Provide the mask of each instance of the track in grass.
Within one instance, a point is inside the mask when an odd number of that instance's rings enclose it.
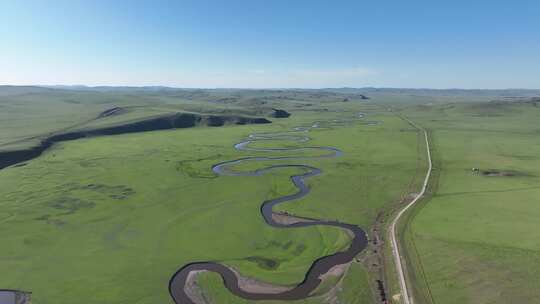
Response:
[[[267,133],[251,134],[246,141],[239,143],[234,146],[237,150],[260,151],[266,152],[316,150],[326,153],[319,156],[309,157],[247,157],[219,163],[213,166],[212,170],[218,175],[251,176],[261,175],[273,170],[288,168],[296,168],[305,170],[305,173],[291,176],[291,181],[298,190],[296,193],[265,201],[261,204],[261,214],[268,225],[278,228],[295,228],[315,226],[319,225],[337,227],[350,231],[353,236],[350,246],[344,251],[325,256],[315,260],[306,274],[304,280],[293,288],[285,291],[274,293],[259,293],[244,291],[239,285],[239,279],[234,271],[228,267],[214,262],[196,262],[185,265],[172,276],[169,283],[169,291],[176,304],[191,304],[195,303],[184,290],[191,272],[206,271],[215,272],[221,276],[227,289],[235,295],[248,300],[295,300],[307,298],[321,283],[320,277],[333,267],[351,262],[360,252],[366,248],[368,240],[365,232],[358,226],[337,221],[331,221],[311,219],[307,221],[299,221],[287,215],[281,215],[292,218],[292,223],[284,223],[276,221],[273,217],[273,207],[278,204],[299,199],[307,195],[311,191],[305,182],[307,178],[321,174],[322,170],[312,166],[301,164],[294,164],[272,165],[252,171],[243,172],[231,170],[231,166],[250,161],[296,160],[338,157],[343,153],[338,149],[333,147],[321,147],[317,146],[294,148],[250,148],[250,144],[257,141],[274,140],[290,140],[298,142],[308,142],[309,137],[302,135],[293,135],[298,132],[306,133],[313,128],[324,128],[323,124],[333,125],[343,123],[336,120],[326,123],[315,122],[309,127],[298,127],[289,132],[279,133]],[[363,114],[357,116],[362,119]]]

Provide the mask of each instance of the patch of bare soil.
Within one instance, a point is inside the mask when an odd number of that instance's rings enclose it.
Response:
[[[323,274],[320,276],[318,277],[323,281],[327,279],[331,276],[337,277],[341,276],[347,271],[351,264],[352,263],[345,263],[347,264],[336,265],[330,269],[327,273]]]
[[[188,274],[188,276],[186,281],[185,290],[186,294],[192,299],[192,301],[198,304],[210,304],[210,302],[206,299],[205,298],[201,289],[197,282],[197,276],[201,273],[206,271],[193,271]]]
[[[318,289],[312,295],[316,298],[321,299],[320,303],[331,304],[341,304],[340,299],[338,295],[343,289],[343,281],[349,269],[352,262],[344,264],[340,265],[337,265],[327,273],[319,277],[324,281],[332,276],[340,277],[337,283],[329,290],[324,292],[323,294],[317,295]]]
[[[272,219],[276,222],[280,224],[288,225],[297,223],[302,222],[309,222],[313,221],[311,219],[294,216],[286,212],[273,212],[272,215]]]
[[[277,285],[272,284],[257,280],[253,278],[245,277],[241,276],[234,268],[229,268],[234,272],[238,279],[239,288],[247,292],[254,293],[267,293],[272,294],[284,292],[292,289],[292,287]]]

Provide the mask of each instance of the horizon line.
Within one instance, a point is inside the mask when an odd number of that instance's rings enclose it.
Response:
[[[0,84],[0,87],[30,87],[54,89],[75,89],[79,88],[83,89],[114,88],[130,88],[134,89],[141,88],[158,88],[184,90],[321,90],[344,89],[391,89],[396,90],[400,89],[405,90],[431,90],[442,91],[446,90],[475,91],[508,91],[512,90],[533,91],[540,91],[540,88],[513,88],[509,87],[505,88],[482,88],[438,87],[405,87],[383,86],[369,86],[353,87],[349,86],[331,87],[210,87],[184,87],[154,84],[142,85],[96,85],[74,84]]]

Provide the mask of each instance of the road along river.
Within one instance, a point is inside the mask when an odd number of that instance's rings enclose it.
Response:
[[[339,157],[343,154],[339,149],[332,147],[311,146],[296,148],[261,148],[249,147],[252,143],[256,142],[276,140],[285,140],[299,142],[306,142],[311,139],[306,135],[311,129],[328,127],[344,123],[338,119],[328,122],[317,122],[308,127],[298,127],[289,132],[252,134],[244,141],[235,145],[235,149],[242,151],[276,152],[281,151],[291,151],[298,152],[312,150],[321,152],[320,156],[282,157],[246,157],[219,163],[213,166],[212,170],[219,175],[248,176],[255,176],[264,174],[269,171],[287,168],[297,168],[305,172],[290,177],[291,181],[297,189],[296,193],[264,201],[260,207],[261,214],[267,224],[276,228],[297,228],[315,226],[319,225],[337,227],[348,231],[353,237],[350,245],[346,250],[322,257],[314,261],[305,276],[304,280],[291,289],[279,292],[265,293],[250,292],[242,289],[239,285],[240,279],[235,271],[224,265],[213,262],[196,262],[188,264],[179,269],[171,278],[169,284],[169,293],[177,304],[196,304],[187,293],[185,287],[191,273],[196,273],[200,271],[209,271],[217,273],[222,277],[225,287],[235,295],[248,300],[295,300],[307,298],[321,283],[321,275],[325,274],[334,266],[349,263],[362,251],[366,248],[368,242],[366,233],[358,226],[337,221],[318,220],[300,221],[286,214],[281,216],[291,217],[291,221],[285,223],[276,221],[273,216],[273,207],[281,203],[296,200],[305,196],[310,192],[310,188],[306,185],[306,179],[322,174],[322,170],[313,166],[302,164],[302,160]],[[230,167],[245,162],[256,162],[275,161],[282,160],[291,161],[291,164],[270,165],[266,167],[252,171],[235,171]],[[362,119],[363,114],[357,116]]]

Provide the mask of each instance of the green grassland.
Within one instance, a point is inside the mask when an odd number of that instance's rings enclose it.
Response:
[[[325,109],[319,107],[321,103],[341,103],[346,98],[352,102],[359,102],[359,97],[355,94],[346,94],[309,90],[284,91],[280,90],[209,90],[157,89],[131,88],[111,88],[75,90],[64,90],[35,87],[22,87],[0,86],[0,150],[12,150],[36,144],[38,139],[51,133],[69,130],[100,127],[122,123],[163,114],[181,111],[186,112],[256,116],[267,116],[272,108],[284,106],[293,109],[304,110]],[[96,119],[99,113],[113,107],[123,107],[127,113],[102,119]]]
[[[55,303],[170,303],[167,287],[169,278],[181,265],[196,261],[218,261],[234,267],[244,275],[264,281],[288,285],[300,282],[314,259],[346,248],[350,237],[339,229],[324,227],[293,229],[277,229],[267,226],[259,214],[261,201],[295,191],[289,180],[289,175],[299,173],[296,169],[275,170],[262,176],[250,177],[216,176],[210,171],[211,164],[246,156],[268,155],[268,152],[237,152],[232,145],[253,132],[277,132],[318,121],[354,118],[359,111],[369,113],[367,118],[383,122],[372,127],[356,121],[311,132],[312,142],[301,144],[282,141],[264,143],[270,145],[325,145],[339,147],[346,154],[336,159],[306,159],[301,162],[322,168],[325,173],[307,181],[314,191],[298,202],[287,203],[279,208],[296,214],[356,223],[368,230],[378,212],[397,202],[408,186],[417,166],[417,135],[408,125],[391,113],[365,102],[344,102],[334,94],[319,96],[302,93],[260,105],[251,100],[256,93],[225,93],[240,96],[232,103],[212,101],[215,96],[175,97],[171,94],[106,92],[53,92],[30,94],[35,103],[46,102],[40,94],[52,94],[51,105],[35,112],[37,119],[19,127],[20,133],[2,132],[2,143],[8,143],[70,127],[89,128],[175,111],[189,111],[203,113],[239,113],[249,115],[265,115],[271,107],[281,106],[294,114],[288,119],[276,119],[269,125],[228,126],[217,128],[205,127],[92,138],[60,143],[26,165],[0,170],[0,238],[3,249],[0,253],[0,274],[0,287],[33,291],[33,302],[40,304]],[[341,278],[336,295],[342,303],[370,303],[374,297],[365,268],[354,262],[346,276]],[[244,303],[228,293],[214,274],[201,277],[201,288],[217,303]],[[2,104],[16,121],[35,105],[26,96],[6,94]],[[134,105],[141,105],[123,116],[78,124],[113,106]],[[75,95],[72,109],[64,109],[64,101],[56,101],[58,96]],[[323,303],[328,300],[321,294],[302,303]],[[67,120],[58,121],[53,119],[61,108]],[[85,94],[107,102],[78,99]],[[335,284],[326,282],[319,292],[330,290]],[[256,169],[271,163],[245,164]],[[312,155],[314,151],[303,151],[299,155]],[[32,141],[23,141],[20,146],[30,146]],[[259,261],[273,260],[270,266]],[[122,101],[114,99],[114,95],[122,95]],[[297,152],[278,153],[291,156]]]
[[[417,209],[409,226],[407,248],[415,267],[415,286],[421,286],[423,295],[416,297],[419,303],[540,303],[540,224],[538,220],[540,213],[540,129],[537,123],[540,111],[535,102],[504,102],[428,105],[409,107],[403,113],[430,130],[435,164],[435,179],[431,186],[431,198]],[[512,176],[489,176],[474,172],[470,169],[508,171]]]
[[[43,155],[21,166],[0,170],[0,288],[32,290],[34,303],[171,303],[167,290],[169,277],[182,265],[196,261],[217,261],[231,266],[246,276],[267,282],[290,285],[300,282],[314,259],[346,248],[350,237],[338,228],[318,227],[295,229],[277,229],[266,226],[259,212],[261,201],[294,192],[288,176],[301,172],[296,168],[274,170],[262,176],[217,176],[209,169],[217,162],[250,156],[313,156],[322,154],[316,150],[277,152],[236,151],[232,146],[254,132],[282,132],[321,121],[321,128],[310,131],[311,141],[303,143],[284,140],[262,141],[252,146],[269,147],[335,146],[345,153],[339,158],[244,162],[233,169],[251,170],[274,164],[299,163],[320,167],[324,173],[307,180],[313,192],[298,201],[284,203],[276,208],[297,215],[355,223],[369,232],[381,213],[386,221],[408,194],[417,191],[426,167],[423,143],[418,132],[398,116],[408,117],[429,131],[434,162],[433,178],[427,196],[402,221],[404,246],[417,303],[540,303],[540,208],[540,150],[539,103],[530,101],[539,91],[413,90],[385,89],[285,90],[189,90],[126,88],[63,90],[29,87],[0,87],[0,151],[30,147],[51,133],[115,125],[175,112],[254,116],[272,119],[273,124],[193,128],[82,139],[57,144]],[[343,277],[330,277],[312,297],[295,303],[376,303],[378,291],[366,264],[354,262]],[[217,274],[204,273],[198,279],[203,295],[211,303],[249,303],[228,293]],[[397,293],[390,256],[386,255],[386,285],[392,295]],[[120,115],[96,119],[99,113],[116,106],[126,110]],[[292,112],[291,118],[277,119],[268,117],[274,107]],[[486,176],[472,169],[506,171],[510,176]],[[364,119],[355,119],[359,111],[368,114]],[[358,94],[367,94],[371,100],[362,100]],[[367,121],[383,122],[368,126]]]

